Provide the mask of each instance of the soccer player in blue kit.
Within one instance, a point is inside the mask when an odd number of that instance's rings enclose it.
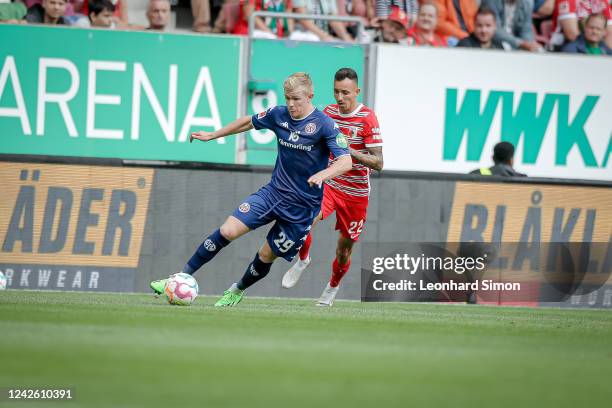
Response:
[[[190,142],[194,140],[208,141],[253,129],[270,129],[276,134],[278,145],[278,154],[271,181],[241,203],[219,228],[206,238],[181,271],[192,275],[229,243],[252,230],[274,221],[265,241],[239,281],[231,286],[214,306],[234,306],[241,301],[245,290],[267,275],[274,260],[280,256],[290,262],[298,252],[310,229],[314,218],[319,214],[323,195],[322,185],[326,181],[350,170],[352,166],[347,140],[333,120],[312,105],[314,93],[312,81],[307,73],[296,73],[285,79],[284,86],[286,106],[277,106],[255,115],[243,117],[214,132],[199,131],[191,134]],[[151,282],[150,286],[158,294],[162,294],[167,278]],[[328,167],[330,151],[336,160]]]

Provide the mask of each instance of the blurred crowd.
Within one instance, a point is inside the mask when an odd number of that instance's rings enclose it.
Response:
[[[555,51],[596,55],[612,55],[612,14],[609,0],[190,0],[193,31],[200,33],[221,33],[248,35],[248,19],[254,11],[282,12],[320,16],[353,16],[362,20],[366,29],[360,31],[355,23],[312,19],[308,20],[288,18],[255,18],[253,36],[259,38],[284,38],[313,41],[374,42],[396,43],[407,46],[464,47],[534,52]],[[0,22],[16,24],[55,24],[113,29],[168,31],[172,11],[180,4],[175,0],[0,0]],[[130,24],[128,2],[146,2],[146,25]]]

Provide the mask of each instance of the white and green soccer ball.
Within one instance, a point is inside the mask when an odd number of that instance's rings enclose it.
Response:
[[[5,290],[7,286],[7,279],[5,275],[0,271],[0,290]]]
[[[177,273],[169,277],[164,289],[164,294],[168,302],[173,305],[188,306],[194,302],[198,294],[199,287],[196,280],[191,275],[184,273]]]

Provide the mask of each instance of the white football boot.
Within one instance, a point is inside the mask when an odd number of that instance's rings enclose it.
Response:
[[[305,269],[308,267],[311,262],[310,256],[305,260],[303,261],[299,259],[284,275],[282,279],[282,287],[287,288],[291,288],[296,285]]]
[[[316,306],[326,307],[330,307],[333,305],[334,301],[339,289],[339,285],[336,287],[331,287],[329,283],[327,283],[326,287],[323,292],[321,296],[317,301]]]

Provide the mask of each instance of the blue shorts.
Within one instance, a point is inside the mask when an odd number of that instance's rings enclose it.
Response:
[[[270,186],[266,185],[243,201],[232,214],[252,230],[256,229],[273,221],[276,221],[267,236],[267,241],[275,255],[291,262],[303,244],[314,220],[320,210],[319,208],[305,208],[283,199],[281,194]]]

